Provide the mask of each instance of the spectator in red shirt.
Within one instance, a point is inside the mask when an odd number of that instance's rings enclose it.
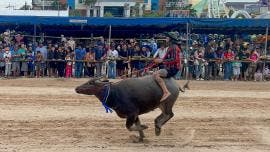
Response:
[[[249,60],[252,62],[249,64],[248,73],[248,79],[251,80],[254,78],[254,75],[256,71],[257,67],[257,62],[259,59],[259,55],[257,51],[259,49],[257,48],[252,50],[250,55],[249,58]]]
[[[234,54],[231,49],[232,48],[228,48],[228,49],[224,54],[224,80],[227,81],[225,80],[230,80],[232,75],[232,62],[234,59]]]

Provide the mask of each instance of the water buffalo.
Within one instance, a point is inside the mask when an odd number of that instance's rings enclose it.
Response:
[[[112,83],[108,81],[102,81],[98,78],[94,78],[83,84],[75,89],[76,92],[80,94],[91,95],[95,95],[104,105],[109,107],[113,109],[117,114],[121,118],[126,118],[126,128],[130,131],[139,131],[139,141],[143,141],[144,135],[143,130],[149,127],[140,123],[139,115],[146,113],[155,109],[160,108],[162,112],[155,120],[155,134],[158,136],[161,132],[161,127],[170,119],[174,116],[172,108],[179,95],[179,91],[184,91],[177,83],[173,78],[164,78],[167,87],[171,94],[166,100],[160,102],[163,92],[152,76],[146,76],[141,78],[133,78],[125,79],[121,81],[116,83]],[[188,88],[188,81],[183,88]]]

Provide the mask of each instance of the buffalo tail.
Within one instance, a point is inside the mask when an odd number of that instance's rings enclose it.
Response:
[[[184,92],[185,92],[185,89],[189,89],[188,90],[190,89],[189,84],[190,81],[188,80],[183,87],[182,89],[180,85],[179,87],[179,91]]]

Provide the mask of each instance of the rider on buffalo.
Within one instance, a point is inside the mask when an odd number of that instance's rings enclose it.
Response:
[[[165,55],[162,59],[156,59],[155,62],[160,65],[159,67],[166,70],[160,70],[155,73],[154,72],[154,77],[160,86],[163,92],[163,95],[160,101],[163,101],[167,99],[171,94],[168,90],[163,79],[161,78],[168,78],[172,77],[176,75],[180,68],[180,49],[177,44],[179,41],[178,37],[177,39],[178,33],[176,32],[168,32],[170,33],[166,33],[166,41],[168,45],[167,51]]]

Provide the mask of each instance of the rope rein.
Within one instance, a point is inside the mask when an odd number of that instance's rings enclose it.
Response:
[[[104,96],[102,102],[102,104],[106,111],[106,113],[110,113],[108,112],[112,113],[113,112],[111,108],[107,105],[107,101],[110,93],[110,85],[105,85]]]

